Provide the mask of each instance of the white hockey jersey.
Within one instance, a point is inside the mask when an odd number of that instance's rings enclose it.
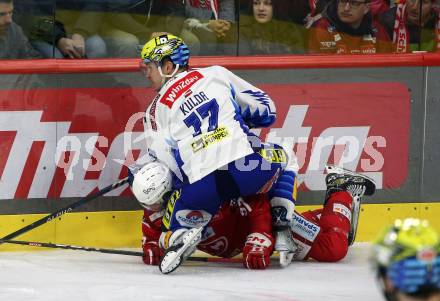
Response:
[[[233,161],[243,157],[253,152],[251,145],[248,139],[249,127],[265,127],[270,125],[275,121],[276,113],[274,104],[267,94],[219,65],[207,68],[194,69],[180,73],[166,83],[161,89],[147,109],[144,121],[144,125],[149,151],[166,164],[175,173],[182,179],[179,171],[183,171],[190,183],[195,182],[217,169]]]

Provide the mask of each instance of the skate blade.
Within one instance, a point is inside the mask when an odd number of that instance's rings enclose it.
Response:
[[[160,272],[164,274],[168,274],[172,272],[179,267],[182,262],[182,257],[180,253],[175,251],[170,251],[165,254],[165,255],[161,261],[159,267]]]
[[[201,233],[204,227],[199,228],[194,230],[194,229],[190,230],[187,237],[184,237],[184,244],[176,251],[172,250],[167,252],[162,259],[159,266],[159,270],[164,274],[168,274],[174,271],[180,266],[183,261],[183,255],[189,248],[194,246],[199,241],[198,237]]]
[[[280,266],[283,268],[287,268],[285,267],[289,266],[292,261],[294,254],[294,253],[287,251],[278,251],[279,253],[279,258]]]

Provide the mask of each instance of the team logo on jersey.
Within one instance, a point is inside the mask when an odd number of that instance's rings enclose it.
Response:
[[[209,253],[213,253],[217,256],[219,256],[226,252],[228,247],[228,241],[226,237],[222,236],[218,238],[217,238],[212,241],[205,243],[203,242],[199,243],[198,248],[204,251]]]
[[[194,153],[195,153],[215,143],[216,143],[229,136],[229,134],[228,130],[224,127],[219,127],[221,128],[217,128],[214,132],[207,134],[203,135],[194,142],[190,144],[192,148]]]
[[[211,214],[203,210],[179,210],[176,214],[176,218],[180,225],[186,227],[198,227],[206,225],[210,220],[211,218]]]
[[[166,91],[159,101],[171,109],[174,102],[193,86],[196,82],[203,78],[203,76],[200,72],[196,71],[192,71],[185,76],[181,79],[176,82],[170,87]]]

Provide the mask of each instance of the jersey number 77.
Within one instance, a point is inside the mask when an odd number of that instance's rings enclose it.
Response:
[[[183,120],[185,124],[188,128],[193,127],[194,129],[193,138],[201,134],[202,134],[201,125],[202,127],[202,120],[206,118],[210,118],[208,120],[209,124],[208,128],[208,132],[215,131],[218,126],[218,118],[219,106],[215,98],[214,98],[208,102],[201,105],[193,112],[187,117]]]

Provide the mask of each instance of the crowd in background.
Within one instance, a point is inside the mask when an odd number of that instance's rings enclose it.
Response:
[[[440,27],[439,9],[435,0],[151,0],[0,0],[0,59],[40,58],[75,58],[138,57],[138,48],[153,36],[166,32],[182,37],[189,46],[193,55],[221,55],[346,54],[402,53],[416,51],[436,52],[439,47]]]

